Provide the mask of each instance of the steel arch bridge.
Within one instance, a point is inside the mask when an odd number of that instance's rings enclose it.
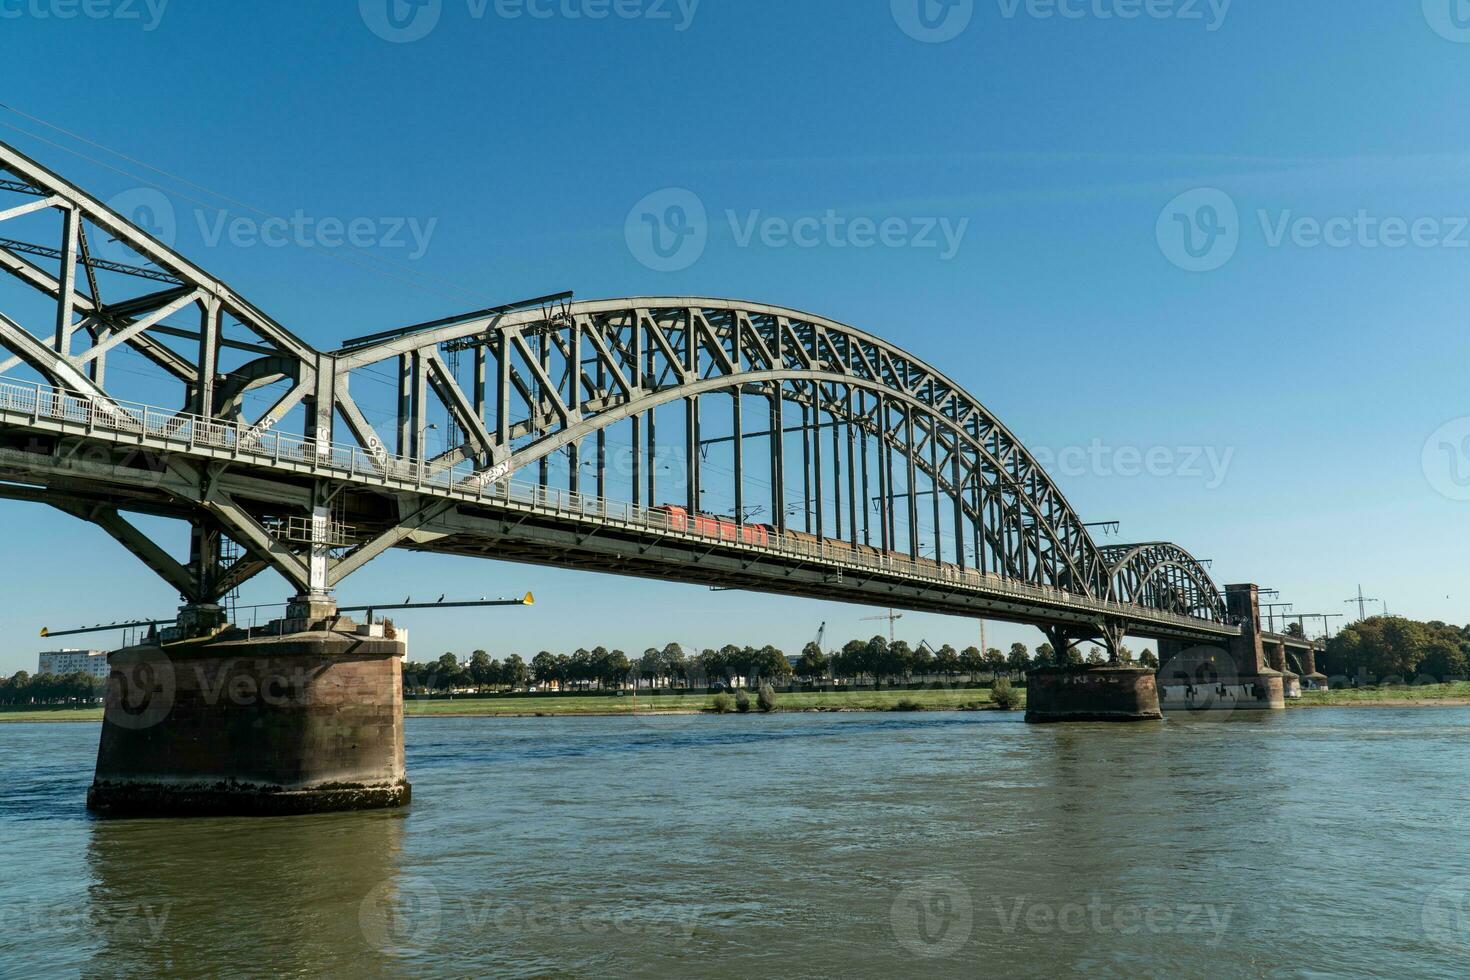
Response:
[[[0,237],[0,264],[29,296],[0,318],[0,497],[43,502],[95,523],[170,583],[190,606],[210,606],[258,572],[274,568],[304,594],[320,595],[393,546],[466,554],[1014,620],[1094,636],[1121,628],[1159,637],[1216,638],[1238,633],[1206,568],[1169,543],[1099,548],[1056,484],[1007,427],[949,376],[875,335],[819,316],[763,304],[688,296],[572,302],[570,293],[375,334],[321,352],[105,204],[9,147],[0,143],[0,225],[30,230],[25,238]],[[193,528],[189,559],[174,559],[124,516],[129,511],[180,518]],[[124,349],[149,370],[143,398],[125,399],[106,367]],[[126,254],[97,255],[101,240]]]

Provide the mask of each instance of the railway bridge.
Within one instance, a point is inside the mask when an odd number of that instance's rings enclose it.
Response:
[[[1100,547],[1052,479],[1003,423],[945,373],[871,333],[815,315],[758,303],[691,296],[578,301],[566,293],[362,336],[321,351],[124,216],[13,148],[0,143],[0,262],[13,292],[0,294],[0,498],[46,504],[97,526],[181,595],[180,619],[158,650],[114,654],[114,680],[157,693],[156,676],[190,657],[252,656],[296,636],[290,656],[314,657],[318,675],[342,669],[304,637],[348,637],[360,684],[384,683],[395,644],[380,624],[343,624],[332,594],[351,573],[396,547],[1012,621],[1042,628],[1056,651],[1097,639],[1117,661],[1127,634],[1179,649],[1227,649],[1248,677],[1269,677],[1272,651],[1310,643],[1262,634],[1253,585],[1219,590],[1206,567],[1174,543]],[[225,597],[267,569],[289,582],[293,598],[273,640],[228,629]],[[142,754],[168,755],[171,724],[117,717],[110,703],[98,773],[140,767]],[[177,519],[190,527],[190,554],[174,557],[129,518],[138,514]],[[1101,683],[1149,695],[1154,682],[1116,664]],[[401,718],[384,736],[401,774]],[[181,713],[185,671],[172,670],[173,715]],[[231,723],[259,725],[259,716],[234,711]],[[1064,700],[1086,687],[1068,676]]]

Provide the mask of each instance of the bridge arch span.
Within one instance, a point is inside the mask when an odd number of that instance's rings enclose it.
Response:
[[[1176,612],[1225,623],[1227,614],[1223,596],[1203,564],[1180,546],[1166,542],[1110,546],[1102,550],[1111,567],[1108,598],[1169,612]]]

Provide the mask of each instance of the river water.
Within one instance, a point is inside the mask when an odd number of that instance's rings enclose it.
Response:
[[[1311,709],[1259,719],[1169,721],[1161,725],[1034,727],[1009,714],[806,714],[646,719],[409,719],[407,757],[417,800],[405,811],[262,820],[95,821],[83,810],[98,734],[94,725],[4,724],[0,740],[0,975],[310,975],[861,976],[1470,976],[1470,848],[1464,813],[1470,757],[1470,710]]]

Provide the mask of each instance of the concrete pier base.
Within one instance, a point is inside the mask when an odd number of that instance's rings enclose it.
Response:
[[[1025,721],[1035,723],[1078,722],[1132,722],[1162,719],[1154,672],[1149,668],[1106,665],[1096,666],[1038,668],[1027,673],[1027,709]]]
[[[405,646],[397,640],[337,630],[251,637],[237,631],[207,638],[118,650],[109,656],[111,671],[94,782],[88,794],[88,808],[101,814],[125,816],[270,815],[391,807],[407,804],[412,794],[405,771],[400,658]]]

